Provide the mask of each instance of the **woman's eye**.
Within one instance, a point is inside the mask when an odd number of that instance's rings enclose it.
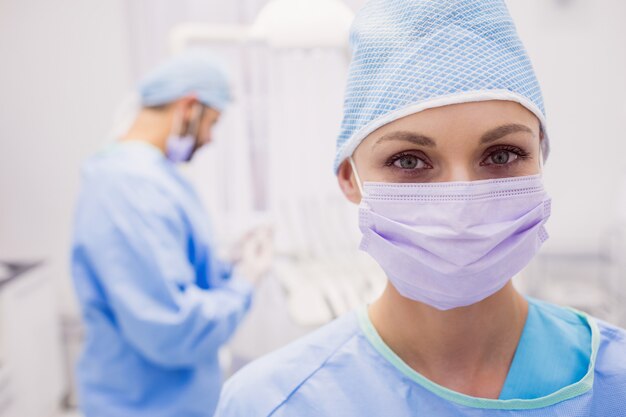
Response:
[[[400,157],[393,162],[393,165],[399,168],[408,170],[415,169],[422,169],[426,167],[426,163],[421,159],[415,156],[411,155],[406,155]]]
[[[486,165],[504,165],[510,163],[514,161],[518,158],[518,155],[510,151],[504,150],[494,152],[488,156],[484,163]]]

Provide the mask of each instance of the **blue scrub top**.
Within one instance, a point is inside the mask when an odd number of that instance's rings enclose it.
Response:
[[[77,371],[81,409],[87,417],[195,416],[211,417],[216,406],[222,381],[218,360],[218,350],[232,334],[251,304],[251,286],[245,282],[232,278],[230,266],[216,260],[207,215],[192,187],[159,150],[141,142],[129,142],[114,146],[90,159],[84,166],[81,190],[76,210],[72,252],[72,273],[86,328],[85,346]]]
[[[500,400],[473,397],[450,390],[427,379],[408,366],[383,342],[370,321],[365,309],[345,316],[300,340],[247,366],[225,384],[215,417],[271,416],[275,417],[290,416],[306,417],[324,416],[358,417],[375,416],[476,417],[480,416],[505,417],[593,416],[598,417],[626,416],[626,333],[622,330],[570,310],[530,299],[529,315]]]
[[[584,318],[568,310],[530,298],[529,309],[525,325],[506,380],[500,395],[500,399],[532,399],[548,395],[583,378],[587,370],[591,353],[591,332]]]

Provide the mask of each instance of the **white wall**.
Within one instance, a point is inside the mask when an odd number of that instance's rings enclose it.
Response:
[[[546,182],[553,199],[553,214],[549,224],[551,239],[545,249],[556,251],[593,251],[600,250],[604,236],[612,227],[619,181],[626,170],[626,134],[623,128],[626,117],[626,27],[623,22],[626,15],[626,2],[618,0],[507,0],[521,36],[531,56],[544,92],[548,118],[548,127],[552,145],[552,153],[545,167]]]
[[[54,262],[54,274],[65,287],[69,287],[67,264],[69,253],[71,216],[79,182],[79,168],[82,160],[95,150],[109,128],[114,108],[129,87],[130,71],[125,5],[123,0],[92,1],[72,0],[0,0],[0,259],[22,259],[43,258]],[[64,307],[71,302],[71,292],[65,289]]]

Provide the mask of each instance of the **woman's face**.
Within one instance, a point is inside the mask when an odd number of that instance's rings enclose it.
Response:
[[[540,122],[529,110],[517,103],[506,101],[486,101],[451,105],[430,109],[399,119],[380,128],[365,138],[352,155],[362,182],[387,182],[394,183],[471,181],[538,174],[541,170],[540,157]],[[341,187],[348,199],[356,203],[360,202],[360,195],[356,181],[348,161],[344,161],[340,168],[338,178]]]

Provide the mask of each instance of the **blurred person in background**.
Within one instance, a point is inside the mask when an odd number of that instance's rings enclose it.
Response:
[[[215,60],[199,52],[187,52],[166,62],[147,75],[139,85],[141,107],[129,130],[112,146],[89,159],[83,169],[81,190],[76,208],[72,253],[72,273],[86,329],[84,352],[77,368],[80,406],[86,417],[147,416],[212,416],[223,381],[217,352],[233,333],[250,307],[254,284],[269,266],[267,246],[261,246],[254,236],[246,240],[238,250],[240,257],[234,266],[217,258],[207,214],[191,184],[178,172],[176,164],[190,161],[197,150],[212,141],[212,129],[231,98],[227,77]]]

